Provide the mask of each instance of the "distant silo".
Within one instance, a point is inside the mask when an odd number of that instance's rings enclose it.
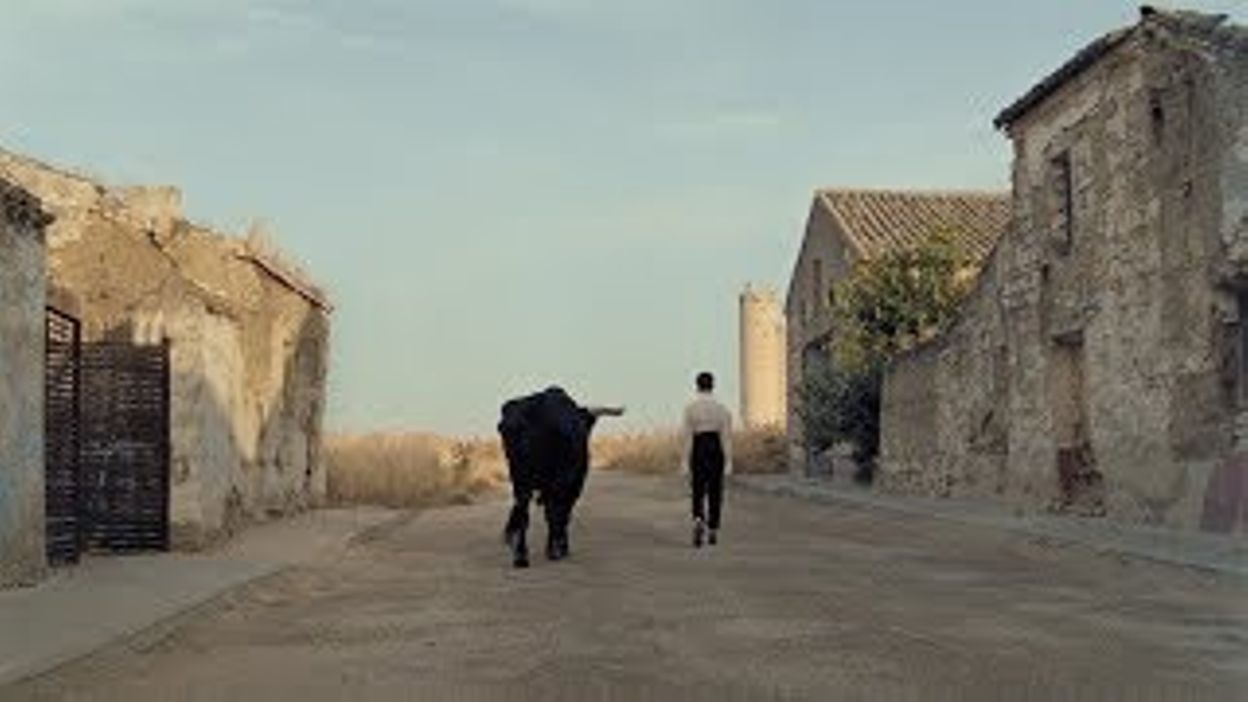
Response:
[[[772,427],[783,430],[786,416],[785,399],[785,368],[786,364],[784,319],[777,294],[770,289],[757,289],[747,285],[739,299],[740,348],[739,353],[740,389],[740,416],[746,428]]]

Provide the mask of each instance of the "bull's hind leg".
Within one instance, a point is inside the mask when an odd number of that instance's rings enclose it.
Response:
[[[567,499],[565,494],[546,495],[544,507],[547,526],[547,539],[546,554],[548,559],[554,561],[561,560],[569,555],[568,523],[569,517],[566,507]]]
[[[548,538],[547,553],[551,560],[560,560],[570,555],[570,542],[569,529],[573,510],[579,498],[585,484],[587,458],[584,454],[571,459],[572,470],[563,474],[563,481],[557,484],[553,500],[548,501],[546,512],[548,528]]]
[[[554,482],[554,493],[546,506],[546,516],[548,527],[547,555],[552,560],[560,560],[570,555],[569,527],[573,509],[579,498],[584,486],[588,469],[587,446],[567,446],[567,452],[561,465],[563,469],[556,473],[557,478]]]
[[[518,568],[524,568],[529,566],[529,562],[526,538],[529,519],[529,502],[531,498],[531,493],[521,493],[515,495],[514,503],[505,528],[504,537],[507,544],[513,553],[513,565]]]

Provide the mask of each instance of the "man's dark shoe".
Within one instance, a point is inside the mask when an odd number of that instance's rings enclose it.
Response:
[[[703,521],[699,519],[695,521],[693,532],[693,547],[698,548],[702,547],[705,531],[705,527]]]
[[[546,554],[548,560],[557,561],[566,558],[570,555],[569,539],[565,536],[552,536],[547,539]]]
[[[717,544],[717,529],[710,529],[707,538],[708,544],[713,545]]]

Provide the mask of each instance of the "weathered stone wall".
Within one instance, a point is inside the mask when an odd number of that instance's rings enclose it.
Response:
[[[944,461],[937,459],[941,444],[942,430],[938,417],[942,398],[938,393],[938,387],[944,384],[936,377],[941,368],[941,356],[947,345],[956,348],[956,344],[932,343],[912,352],[885,374],[881,406],[881,467],[875,478],[875,486],[893,492],[944,495],[944,477],[939,470]]]
[[[248,521],[303,508],[324,498],[324,470],[319,456],[328,351],[328,313],[321,294],[301,273],[275,261],[269,248],[213,232],[183,220],[178,192],[171,188],[107,188],[79,176],[0,151],[0,166],[33,188],[47,190],[49,206],[59,217],[51,232],[50,275],[57,293],[72,299],[88,340],[105,338],[142,343],[171,342],[172,477],[171,518],[175,545],[200,547]]]
[[[1220,205],[1218,233],[1226,259],[1219,276],[1222,281],[1232,280],[1235,291],[1242,293],[1248,280],[1248,32],[1241,29],[1237,32],[1225,31],[1219,35],[1219,61],[1209,69],[1212,99],[1216,112],[1212,120],[1221,126],[1216,131],[1216,166],[1220,172],[1220,187],[1215,198]],[[1248,404],[1244,401],[1243,382],[1248,375],[1248,363],[1243,354],[1239,366],[1240,394],[1236,404],[1231,451],[1214,463],[1206,481],[1193,486],[1200,499],[1188,500],[1184,505],[1186,519],[1198,515],[1200,528],[1214,532],[1248,532]],[[1224,288],[1219,298],[1224,340],[1248,327],[1248,311],[1241,307],[1233,313],[1229,311],[1232,307]],[[1224,323],[1233,317],[1234,324]],[[1209,466],[1205,460],[1199,467]],[[1224,358],[1229,359],[1224,346]]]
[[[978,279],[976,287],[961,311],[961,317],[947,333],[901,358],[885,375],[881,413],[881,469],[875,478],[881,489],[903,493],[948,496],[1002,496],[1008,489],[1006,465],[1009,417],[1007,407],[1009,397],[1008,366],[997,293],[995,264],[991,260]]]
[[[28,210],[36,203],[0,178],[0,588],[36,582],[45,570],[44,467],[44,321],[45,253],[40,212]]]
[[[1235,136],[1244,133],[1244,45],[1209,42],[1152,22],[1012,124],[1014,146],[1014,229],[1001,241],[980,290],[972,297],[955,331],[933,348],[900,360],[885,387],[881,485],[933,494],[994,493],[1020,505],[1102,514],[1125,521],[1192,528],[1206,521],[1212,476],[1233,452],[1237,340],[1234,281],[1224,272],[1228,251],[1217,235],[1234,231],[1245,160],[1235,153]],[[905,404],[935,396],[934,458],[926,465],[916,459]],[[1064,158],[1070,163],[1070,229],[1054,188]],[[1223,480],[1239,505],[1243,480],[1238,472]],[[1242,510],[1236,507],[1230,520],[1217,530],[1242,529]]]
[[[825,209],[820,206],[817,194],[808,218],[802,247],[791,275],[785,302],[785,384],[786,428],[790,467],[798,473],[807,469],[801,421],[797,413],[799,404],[797,389],[802,382],[805,355],[818,353],[824,339],[830,335],[832,322],[827,294],[832,284],[848,276],[857,257],[845,244],[845,238],[838,225]]]

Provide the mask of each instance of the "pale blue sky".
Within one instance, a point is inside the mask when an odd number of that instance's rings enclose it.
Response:
[[[585,401],[627,403],[631,415],[615,427],[644,428],[671,423],[697,369],[713,369],[736,406],[736,294],[747,279],[782,286],[793,263],[812,189],[828,185],[1005,188],[1010,149],[989,123],[996,112],[1092,37],[1136,20],[1136,3],[1113,0],[842,2],[834,0],[99,0],[0,0],[0,144],[115,181],[178,184],[193,219],[239,230],[254,216],[270,219],[280,241],[321,279],[336,300],[330,424],[345,429],[413,427],[451,432],[488,432],[506,396],[559,381]],[[1211,0],[1184,5],[1248,19],[1248,0]]]

